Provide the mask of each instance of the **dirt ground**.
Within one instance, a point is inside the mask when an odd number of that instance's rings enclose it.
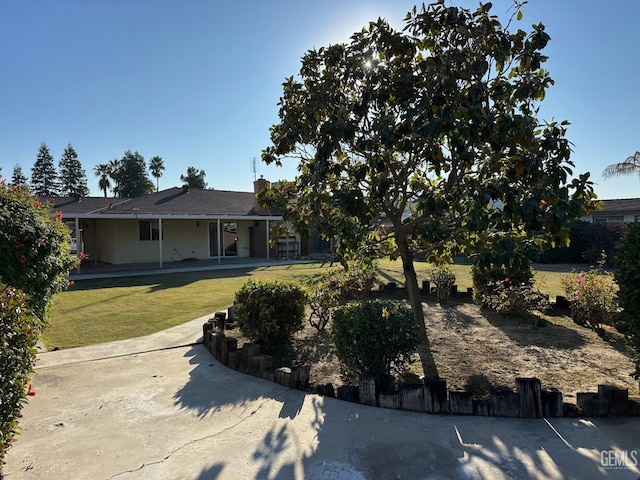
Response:
[[[446,378],[449,387],[472,389],[475,398],[488,398],[490,385],[515,387],[515,377],[535,377],[540,379],[542,388],[556,388],[563,393],[564,401],[575,404],[577,392],[596,392],[600,383],[628,389],[630,397],[640,398],[638,382],[629,375],[634,365],[626,354],[622,337],[612,329],[602,338],[593,331],[574,324],[569,316],[558,311],[545,316],[544,325],[536,328],[527,319],[505,316],[483,310],[469,301],[454,301],[444,308],[434,301],[424,302],[428,344],[421,344],[410,368],[411,374],[404,379],[418,382],[422,376]],[[324,332],[319,332],[307,323],[304,330],[295,335],[292,352],[273,352],[275,366],[289,365],[293,360],[311,365],[311,382],[318,385],[331,383],[335,388],[350,381],[340,376],[338,360],[331,348],[330,324]]]

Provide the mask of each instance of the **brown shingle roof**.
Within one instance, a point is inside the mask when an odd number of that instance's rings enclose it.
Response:
[[[632,198],[630,199],[620,199],[602,200],[602,209],[593,213],[596,216],[600,216],[604,214],[640,214],[640,198]]]
[[[113,214],[152,215],[179,215],[212,216],[222,215],[237,216],[258,215],[255,209],[255,195],[251,192],[238,192],[219,190],[187,189],[177,187],[130,199],[116,198],[82,197],[79,202],[77,197],[58,197],[43,199],[53,204],[53,210],[62,211],[65,216],[95,214],[96,216]]]

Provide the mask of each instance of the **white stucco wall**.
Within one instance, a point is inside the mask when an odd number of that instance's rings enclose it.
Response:
[[[89,232],[86,236],[87,251],[91,259],[116,265],[132,263],[152,263],[159,262],[159,240],[140,240],[139,227],[139,220],[129,219],[99,219],[91,222]],[[208,220],[178,220],[164,219],[162,222],[163,232],[162,257],[163,263],[177,261],[181,261],[186,258],[209,259]],[[254,221],[237,221],[238,247],[238,257],[250,257],[250,229]]]

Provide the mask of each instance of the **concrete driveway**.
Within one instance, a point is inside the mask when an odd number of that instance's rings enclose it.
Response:
[[[217,363],[198,341],[204,318],[146,337],[107,344],[40,354],[32,383],[37,393],[25,408],[21,435],[9,452],[4,472],[7,479],[282,479],[520,479],[637,479],[640,475],[640,418],[568,419],[532,420],[428,415],[374,408],[311,395],[238,373]]]

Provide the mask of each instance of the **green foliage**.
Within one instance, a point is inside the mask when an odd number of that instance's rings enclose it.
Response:
[[[575,323],[601,332],[602,325],[610,325],[618,312],[617,295],[618,287],[612,274],[602,269],[606,259],[605,254],[597,266],[586,272],[582,272],[563,277],[562,283],[565,291],[565,296],[570,303],[571,317]]]
[[[619,305],[622,309],[621,318],[630,348],[634,357],[635,367],[634,378],[640,378],[640,223],[630,224],[617,250],[616,263],[618,267],[615,273],[615,279],[619,287],[618,295]]]
[[[25,190],[0,183],[0,281],[22,290],[29,295],[29,306],[41,320],[45,320],[47,308],[53,295],[68,286],[68,272],[76,265],[76,258],[70,254],[70,232],[61,220],[61,215],[57,214],[52,217],[49,208],[31,195]]]
[[[110,162],[111,170],[110,175],[115,184],[113,190],[114,194],[119,197],[135,197],[150,193],[154,190],[153,184],[148,177],[146,163],[143,156],[140,153],[127,150],[121,160]]]
[[[528,263],[522,263],[514,261],[506,265],[494,264],[484,267],[474,264],[472,271],[474,298],[475,303],[485,308],[489,308],[500,313],[528,317],[532,319],[534,326],[538,325],[538,313],[545,313],[549,307],[548,296],[535,289],[534,284],[533,273]]]
[[[159,191],[159,179],[163,174],[165,168],[163,160],[160,156],[155,156],[150,159],[149,168],[151,175],[157,180],[156,187],[156,191]]]
[[[23,175],[22,169],[19,165],[15,165],[13,171],[11,181],[11,185],[17,187],[28,189],[28,180],[24,174]]]
[[[62,195],[72,196],[74,195],[87,196],[89,192],[85,170],[83,169],[76,152],[70,143],[64,151],[61,159],[59,163],[59,193]]]
[[[364,300],[368,298],[372,289],[376,276],[376,270],[372,268],[365,269],[353,267],[348,270],[340,272],[332,271],[323,273],[319,281],[315,282],[310,298],[311,314],[309,320],[310,324],[319,331],[323,331],[330,320],[334,309],[351,301],[358,300]]]
[[[28,389],[29,376],[32,371],[35,360],[35,345],[42,326],[42,321],[33,315],[27,306],[27,296],[19,290],[4,284],[0,283],[0,477],[5,454],[15,437],[19,432],[19,419],[22,406],[26,401]]]
[[[58,180],[53,158],[46,144],[42,143],[39,149],[36,160],[32,168],[31,175],[31,183],[30,187],[33,194],[39,196],[56,196],[58,193]]]
[[[186,175],[181,175],[180,179],[183,183],[191,188],[205,189],[207,186],[207,182],[205,182],[205,176],[206,174],[204,170],[199,170],[192,166],[188,166]]]
[[[69,252],[69,231],[63,224],[58,214],[51,218],[49,208],[21,188],[9,186],[0,179],[0,408],[0,461],[17,431],[17,423],[27,390],[28,376],[32,369],[34,361],[34,347],[39,335],[46,323],[46,315],[52,296],[68,285],[68,271],[75,265],[75,259]]]
[[[372,377],[382,383],[394,372],[402,372],[417,348],[419,331],[413,319],[411,309],[403,302],[383,300],[374,300],[370,301],[355,302],[344,305],[334,310],[332,326],[332,336],[341,367],[341,373],[348,377]]]
[[[550,249],[542,253],[539,260],[542,263],[583,263],[594,264],[599,260],[601,252],[606,251],[608,261],[614,259],[615,250],[629,224],[622,222],[592,223],[579,220],[572,223],[570,229],[570,242],[569,246]]]
[[[293,282],[279,281],[257,281],[249,280],[236,292],[235,299],[236,309],[235,313],[237,326],[243,335],[253,341],[261,342],[267,345],[285,345],[294,333],[302,329],[304,324],[304,312],[308,298],[304,290]]]
[[[474,302],[483,307],[489,307],[486,298],[494,294],[496,288],[502,288],[504,284],[532,286],[534,282],[533,277],[533,273],[530,266],[527,262],[517,262],[515,261],[504,264],[495,263],[486,265],[481,265],[475,262],[472,268],[472,278],[473,284]]]
[[[297,161],[298,176],[292,181],[261,196],[271,206],[278,206],[299,233],[314,227],[324,233],[324,238],[337,238],[336,247],[340,259],[361,250],[402,258],[407,289],[417,325],[424,325],[413,258],[421,254],[429,261],[456,253],[471,254],[488,251],[504,259],[568,242],[568,224],[593,209],[594,194],[589,174],[574,174],[570,144],[566,137],[567,122],[546,122],[538,118],[539,105],[553,81],[543,65],[547,58],[542,52],[549,40],[543,24],[535,24],[530,32],[501,26],[489,3],[474,11],[435,3],[407,13],[405,29],[397,31],[381,18],[350,37],[350,42],[309,50],[302,59],[299,76],[286,78],[279,104],[279,123],[271,128],[271,145],[262,152],[263,162],[279,164],[292,158]]]
[[[435,284],[438,302],[442,305],[447,305],[452,286],[455,284],[456,278],[454,274],[449,269],[437,267],[431,271],[431,281]]]

